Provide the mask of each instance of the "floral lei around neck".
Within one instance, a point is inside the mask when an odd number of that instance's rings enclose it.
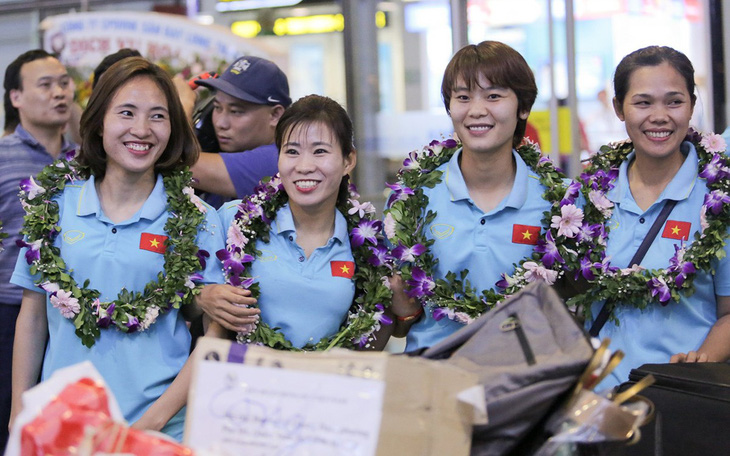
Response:
[[[712,272],[712,261],[724,257],[724,245],[728,236],[727,229],[730,223],[730,164],[724,154],[726,143],[719,134],[702,134],[690,129],[685,140],[691,142],[697,150],[699,177],[705,179],[708,190],[700,214],[701,226],[690,245],[675,245],[675,253],[669,260],[669,265],[665,269],[649,270],[637,266],[623,269],[609,266],[603,275],[596,280],[589,291],[573,302],[582,307],[586,317],[591,318],[591,303],[608,299],[608,310],[613,311],[617,304],[643,309],[655,302],[665,306],[671,301],[679,302],[680,292],[689,297],[694,291],[693,282],[697,271]],[[604,146],[591,160],[581,177],[584,183],[603,192],[613,184],[600,177],[608,170],[614,181],[618,176],[619,167],[633,150],[633,145],[629,140]],[[612,311],[612,320],[619,323]]]
[[[164,271],[145,286],[143,293],[122,289],[116,299],[110,302],[101,302],[99,290],[89,288],[89,279],[80,287],[67,269],[59,248],[53,242],[61,232],[59,225],[59,205],[53,198],[63,191],[67,183],[89,178],[89,170],[71,159],[76,155],[74,150],[43,169],[34,181],[32,177],[21,182],[20,198],[26,213],[22,233],[27,239],[15,241],[21,247],[29,247],[25,255],[32,275],[41,274],[37,284],[50,295],[50,302],[65,318],[73,320],[77,335],[85,346],[92,348],[102,329],[114,327],[123,332],[130,333],[147,330],[161,314],[191,302],[194,295],[198,294],[201,287],[192,281],[203,278],[198,272],[204,268],[209,253],[198,248],[195,242],[199,227],[205,223],[205,208],[188,185],[192,180],[192,175],[187,169],[163,174],[163,182],[166,190],[169,215],[164,229],[168,236],[164,258]]]
[[[388,282],[392,264],[382,236],[382,222],[371,219],[376,210],[370,202],[360,203],[353,185],[349,187],[349,200],[343,204],[338,203],[337,208],[346,218],[355,265],[354,281],[356,290],[355,298],[347,316],[338,333],[302,348],[301,350],[327,350],[333,347],[359,348],[368,347],[374,339],[374,332],[380,329],[381,324],[392,324],[391,319],[384,314],[385,307],[389,305],[392,297]],[[246,274],[247,265],[253,262],[260,253],[256,248],[256,241],[269,242],[271,224],[278,210],[289,201],[278,175],[264,179],[249,198],[242,201],[227,233],[227,248],[217,251],[218,258],[222,261],[227,283],[251,290],[253,298],[258,298],[260,294],[259,284],[251,277]],[[272,328],[260,320],[254,331],[246,335],[239,334],[237,340],[241,343],[254,343],[284,350],[297,350],[278,328]]]
[[[439,320],[445,317],[467,324],[531,282],[539,280],[552,284],[561,279],[572,280],[582,277],[589,281],[606,268],[604,223],[611,215],[610,208],[599,209],[592,206],[585,211],[574,205],[582,191],[584,197],[607,201],[603,192],[587,192],[575,180],[566,186],[564,174],[553,166],[548,158],[542,157],[536,145],[526,140],[517,150],[524,161],[539,177],[540,182],[546,189],[541,198],[551,203],[550,210],[544,213],[540,235],[531,256],[520,260],[511,275],[504,274],[496,284],[497,289],[478,291],[471,286],[467,270],[447,272],[444,279],[434,279],[434,271],[438,261],[428,250],[435,241],[426,237],[425,230],[437,216],[433,211],[424,212],[429,202],[423,188],[432,188],[442,181],[442,173],[436,168],[448,162],[462,146],[455,139],[449,139],[442,142],[434,141],[419,151],[410,152],[398,174],[398,182],[389,186],[392,191],[385,210],[384,231],[394,247],[392,254],[400,264],[400,269],[407,286],[407,295],[420,301],[423,306],[431,309],[434,319]]]

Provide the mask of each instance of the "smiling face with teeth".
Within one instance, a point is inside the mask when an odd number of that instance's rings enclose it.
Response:
[[[456,134],[462,142],[465,153],[484,154],[510,154],[513,146],[513,138],[519,119],[527,119],[529,112],[518,113],[518,102],[516,94],[512,89],[493,84],[481,74],[475,84],[469,85],[460,77],[452,91],[449,106],[449,111]]]
[[[150,179],[154,179],[154,166],[167,147],[171,132],[167,99],[163,91],[149,76],[137,76],[119,88],[112,99],[104,116],[102,137],[104,150],[107,156],[106,175],[129,176],[149,175]]]
[[[281,144],[278,165],[282,183],[289,197],[290,206],[294,215],[305,212],[309,215],[333,213],[343,177],[351,172],[356,162],[356,154],[354,150],[345,156],[339,140],[330,127],[322,122],[301,122],[294,125],[288,133],[284,135],[285,141]]]
[[[624,122],[629,137],[633,141],[637,156],[650,159],[675,160],[680,165],[684,160],[679,148],[687,133],[693,110],[693,99],[688,91],[686,79],[670,63],[664,62],[658,65],[637,67],[631,74],[626,95],[622,104],[614,99],[614,106],[617,116]]]

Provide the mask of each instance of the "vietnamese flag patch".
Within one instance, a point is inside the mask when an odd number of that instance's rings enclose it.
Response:
[[[166,250],[165,243],[168,237],[163,235],[158,235],[150,233],[143,232],[141,235],[139,249],[145,250],[161,254],[164,254]]]
[[[350,261],[330,261],[331,271],[332,277],[337,277],[352,278],[354,274],[355,270],[355,266],[354,262]]]
[[[668,220],[665,225],[662,235],[663,238],[667,238],[681,240],[688,240],[690,235],[691,223],[689,222],[680,221]]]
[[[535,226],[514,224],[512,234],[512,242],[520,244],[536,245],[541,230],[539,226]]]

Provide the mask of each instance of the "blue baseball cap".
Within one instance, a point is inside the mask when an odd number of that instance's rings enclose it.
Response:
[[[233,97],[252,103],[262,105],[281,105],[287,108],[291,103],[288,81],[287,77],[275,63],[259,57],[251,56],[245,56],[238,59],[232,64],[217,78],[196,80],[195,82],[199,85],[223,92]]]

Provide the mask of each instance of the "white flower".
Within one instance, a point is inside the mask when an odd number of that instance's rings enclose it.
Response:
[[[156,306],[151,306],[146,309],[145,315],[143,320],[140,324],[140,330],[143,331],[147,329],[155,322],[159,315],[159,308]]]
[[[705,229],[709,228],[709,224],[707,221],[706,217],[706,213],[707,207],[704,205],[702,205],[700,213],[701,237],[703,237]]]
[[[620,273],[622,276],[626,276],[635,273],[641,272],[644,268],[637,264],[635,264],[628,268],[626,268],[620,269]]]
[[[708,153],[717,153],[725,151],[726,147],[726,143],[724,139],[721,135],[717,134],[709,134],[703,136],[702,141],[701,139],[700,144]]]
[[[532,282],[540,280],[552,285],[557,278],[559,272],[549,269],[548,269],[543,266],[531,261],[523,263],[523,266],[526,271],[524,277],[527,282]]]
[[[348,214],[352,215],[358,213],[360,218],[364,218],[365,214],[370,214],[375,213],[376,209],[370,202],[359,203],[359,201],[352,199],[348,200],[352,206],[348,211]]]
[[[38,286],[48,293],[53,293],[59,291],[60,289],[59,285],[54,283],[49,282],[45,282],[43,283]]]
[[[207,212],[207,208],[200,198],[196,194],[195,196],[194,190],[190,187],[184,187],[182,191],[187,195],[193,204],[197,207],[200,212],[205,213]]]

